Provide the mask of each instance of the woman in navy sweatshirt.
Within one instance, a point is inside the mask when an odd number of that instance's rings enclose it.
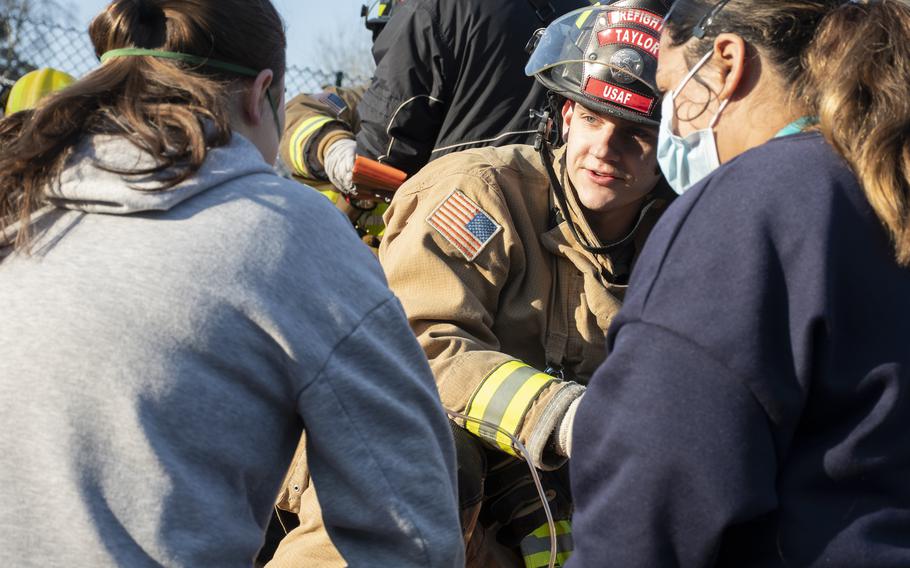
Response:
[[[854,1],[679,0],[667,19],[661,43],[657,85],[665,93],[659,155],[666,178],[683,194],[662,218],[636,266],[627,299],[608,336],[610,354],[590,384],[576,417],[571,468],[577,510],[574,518],[575,552],[569,567],[635,566],[910,566],[910,278],[910,7],[900,0]]]

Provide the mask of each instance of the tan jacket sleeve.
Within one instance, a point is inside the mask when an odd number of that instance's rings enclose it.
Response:
[[[340,568],[348,566],[330,539],[323,521],[322,511],[306,465],[305,435],[301,441],[276,505],[280,508],[297,514],[299,522],[281,541],[272,558],[266,566],[270,568],[294,568],[302,566],[318,566],[322,568]]]
[[[357,106],[365,90],[365,86],[350,88],[328,87],[320,93],[299,95],[291,100],[286,106],[286,124],[280,146],[281,157],[295,175],[306,179],[317,180],[327,180],[323,165],[323,158],[325,150],[331,143],[340,138],[352,139],[360,127],[360,120],[357,111]]]
[[[380,259],[392,289],[401,300],[411,326],[430,362],[444,406],[448,409],[493,422],[519,439],[531,452],[532,462],[539,467],[556,467],[563,460],[544,459],[545,446],[564,411],[583,389],[578,385],[556,379],[501,351],[495,324],[501,293],[509,283],[510,273],[524,269],[525,253],[502,194],[488,170],[447,175],[432,164],[400,189],[385,217],[387,228],[380,250]],[[429,220],[443,203],[451,199],[456,191],[478,206],[500,228],[471,261],[458,246]],[[509,439],[494,428],[458,421],[498,449],[518,455]]]

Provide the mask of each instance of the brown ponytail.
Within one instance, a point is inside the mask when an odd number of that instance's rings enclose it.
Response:
[[[910,265],[910,5],[904,0],[778,0],[774,1],[730,0],[714,17],[703,38],[695,42],[687,57],[696,59],[703,55],[718,33],[732,32],[761,50],[791,87],[791,98],[820,119],[819,130],[851,166],[858,178],[872,207],[890,235],[895,247],[897,261],[904,266]],[[675,46],[692,38],[692,29],[715,4],[717,0],[680,0],[666,27]]]
[[[806,93],[820,120],[820,129],[826,138],[850,164],[861,181],[868,201],[893,240],[898,262],[905,266],[910,265],[910,7],[900,0],[879,0],[862,4],[851,2],[843,4],[824,19],[805,57],[806,74]]]
[[[73,147],[87,134],[108,134],[121,135],[156,158],[158,164],[148,171],[122,173],[168,172],[159,189],[170,188],[196,173],[204,160],[208,149],[227,144],[231,136],[229,121],[229,83],[244,79],[216,69],[150,57],[114,58],[66,89],[45,99],[36,109],[0,120],[0,233],[14,223],[21,223],[14,244],[18,249],[28,244],[28,219],[43,203],[43,190],[59,173]],[[115,0],[90,23],[89,32],[97,56],[113,49],[133,47],[174,51],[224,61],[254,69],[271,69],[275,77],[272,85],[278,85],[285,72],[285,37],[282,23],[270,0]]]

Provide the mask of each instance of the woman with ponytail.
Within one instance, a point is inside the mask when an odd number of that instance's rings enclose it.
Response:
[[[351,566],[458,566],[464,558],[455,496],[453,443],[428,365],[373,255],[359,241],[348,221],[316,192],[280,178],[273,171],[282,126],[285,38],[280,18],[269,0],[115,0],[92,22],[89,32],[102,65],[83,79],[0,122],[0,470],[0,566],[251,566],[263,539],[271,508],[303,428],[306,432],[310,471],[323,503],[323,521],[339,552]]]
[[[574,519],[575,553],[568,566],[733,567],[910,566],[910,444],[910,241],[910,5],[904,0],[678,0],[664,22],[656,84],[664,92],[658,159],[669,182],[681,195],[655,228],[637,264],[626,301],[608,333],[609,356],[590,383],[575,420],[571,477],[577,507]]]

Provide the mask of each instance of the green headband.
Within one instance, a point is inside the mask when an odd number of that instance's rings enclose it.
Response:
[[[146,56],[176,60],[195,65],[218,69],[244,76],[257,77],[260,72],[247,67],[226,62],[178,52],[137,48],[122,48],[106,52],[99,58],[102,64],[113,58],[140,56]],[[270,105],[278,134],[280,139],[282,129],[277,104],[273,99],[270,91],[266,88],[266,96]]]
[[[183,53],[159,50],[136,48],[123,48],[109,51],[103,54],[100,58],[102,64],[113,58],[139,56],[147,56],[159,58],[178,60],[186,63],[218,69],[249,77],[256,77],[260,72],[250,68],[226,62]]]

